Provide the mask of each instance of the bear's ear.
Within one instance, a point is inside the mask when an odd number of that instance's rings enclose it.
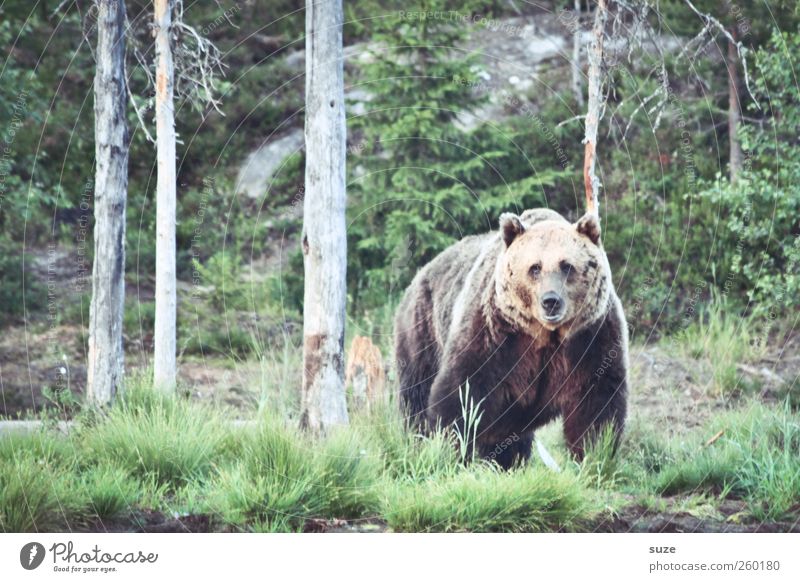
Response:
[[[518,216],[512,213],[502,213],[499,221],[503,239],[507,247],[511,245],[515,238],[524,232],[525,228]]]
[[[601,232],[599,217],[593,213],[587,213],[577,222],[576,226],[579,233],[586,236],[596,245],[599,244]]]

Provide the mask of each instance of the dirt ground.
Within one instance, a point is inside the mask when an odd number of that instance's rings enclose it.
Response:
[[[24,418],[53,406],[52,400],[45,396],[45,389],[57,391],[68,389],[80,400],[85,390],[87,374],[85,340],[79,327],[61,325],[43,328],[40,324],[33,329],[22,326],[6,328],[0,336],[0,417],[12,418]],[[258,362],[237,360],[224,357],[192,357],[181,358],[178,371],[179,385],[197,399],[224,403],[244,412],[256,405],[259,395],[260,367]],[[126,353],[126,374],[137,374],[146,367],[146,359],[137,345]]]
[[[43,388],[59,389],[68,388],[79,397],[84,393],[86,381],[86,362],[85,339],[79,327],[60,325],[52,327],[38,325],[34,328],[22,326],[6,327],[0,335],[0,416],[12,418],[41,410],[49,402],[43,395]],[[698,378],[696,361],[682,359],[658,344],[632,347],[630,352],[631,368],[631,416],[644,416],[663,425],[669,435],[678,435],[704,423],[708,417],[730,406],[730,400],[710,396],[707,387]],[[194,398],[226,403],[244,411],[255,405],[259,397],[261,369],[258,362],[219,356],[181,358],[179,362],[179,382]],[[781,346],[774,347],[760,360],[742,366],[742,377],[754,376],[762,386],[761,395],[765,400],[778,398],[780,384],[796,384],[800,375],[800,335],[796,335]],[[146,366],[146,358],[140,346],[129,346],[126,356],[127,374],[134,374]]]
[[[800,533],[800,522],[770,522],[746,521],[739,518],[745,508],[744,501],[726,500],[719,504],[713,515],[705,515],[681,509],[679,500],[668,499],[668,506],[665,511],[653,512],[634,504],[627,507],[619,514],[584,524],[584,531],[602,533]],[[202,533],[220,531],[214,527],[214,521],[210,515],[168,515],[153,511],[140,512],[124,519],[90,522],[81,531],[113,533],[122,532],[149,533]],[[307,521],[303,530],[306,533],[380,533],[389,531],[386,523],[379,519],[368,519],[349,521],[341,520],[312,519]]]

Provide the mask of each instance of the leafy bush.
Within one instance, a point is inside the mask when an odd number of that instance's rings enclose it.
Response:
[[[756,54],[758,75],[756,89],[761,111],[751,102],[750,108],[754,114],[769,113],[762,129],[755,125],[747,126],[741,132],[742,147],[746,157],[743,171],[735,183],[719,180],[700,195],[716,209],[720,218],[713,243],[718,253],[726,258],[719,283],[724,293],[745,298],[756,310],[773,320],[797,310],[796,298],[800,292],[800,224],[797,219],[800,208],[800,198],[796,194],[796,185],[800,180],[800,139],[800,98],[792,88],[794,83],[785,61],[800,59],[800,33],[782,33],[775,31],[768,45]]]

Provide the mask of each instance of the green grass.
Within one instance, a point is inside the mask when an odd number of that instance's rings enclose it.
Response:
[[[113,465],[101,465],[97,466],[91,466],[77,476],[80,493],[84,496],[88,513],[92,518],[107,519],[115,518],[130,512],[143,496],[143,488],[141,483],[130,475],[128,471]]]
[[[462,467],[456,444],[451,435],[440,432],[426,438],[407,430],[399,416],[393,403],[388,404],[357,416],[353,419],[353,430],[358,433],[370,452],[382,461],[383,470],[387,478],[397,481],[419,481],[432,478],[449,476]]]
[[[556,531],[563,528],[580,529],[580,523],[591,517],[586,492],[574,475],[553,473],[542,467],[528,467],[510,472],[501,472],[479,463],[454,475],[439,479],[397,485],[390,489],[384,504],[386,521],[395,531],[418,532],[531,532]]]
[[[63,444],[56,442],[54,437],[45,435],[36,435],[25,437],[10,437],[0,440],[0,532],[27,532],[55,530],[64,526],[68,514],[75,513],[79,505],[76,492],[69,487],[70,470],[75,462],[63,448]]]
[[[738,366],[750,360],[758,358],[760,351],[758,338],[766,333],[762,320],[753,315],[740,317],[723,299],[718,297],[712,299],[708,306],[698,311],[691,323],[674,336],[672,344],[680,355],[686,359],[698,362],[699,377],[705,378],[710,392],[716,395],[726,396],[757,391],[760,386],[759,380],[742,374]]]
[[[221,411],[184,398],[167,398],[152,391],[145,382],[132,380],[123,396],[109,413],[83,412],[67,437],[45,429],[39,433],[0,437],[0,531],[58,531],[96,527],[97,520],[115,519],[134,524],[140,511],[209,515],[213,529],[227,531],[302,531],[309,519],[379,520],[395,531],[588,531],[597,520],[634,502],[658,512],[676,508],[722,519],[715,507],[724,499],[739,499],[749,520],[795,520],[800,506],[800,414],[790,407],[747,400],[677,440],[665,439],[655,424],[634,417],[616,454],[611,433],[605,433],[580,465],[570,459],[556,422],[538,433],[562,469],[557,473],[545,468],[535,453],[529,464],[507,473],[481,461],[464,464],[456,437],[443,431],[425,439],[406,430],[393,402],[354,415],[351,426],[318,439],[298,431],[295,422],[262,409],[254,423],[245,427],[232,425]],[[708,438],[722,429],[724,434],[709,445]]]
[[[192,480],[210,474],[213,460],[228,444],[229,431],[226,423],[219,412],[200,404],[190,405],[184,401],[167,397],[146,387],[138,386],[134,384],[110,411],[106,417],[82,431],[79,440],[83,455],[98,463],[117,464],[128,469],[132,475],[142,478],[153,477],[157,483],[177,488]]]
[[[589,486],[598,488],[603,487],[614,487],[620,477],[621,467],[623,460],[620,455],[616,455],[617,439],[613,427],[609,426],[599,434],[597,441],[587,447],[584,460],[579,467],[579,476],[582,482]]]
[[[240,436],[241,448],[237,453],[235,462],[221,467],[209,486],[210,492],[208,507],[209,512],[217,512],[225,523],[244,528],[255,526],[255,530],[298,529],[308,518],[353,518],[375,511],[377,507],[377,491],[376,484],[381,472],[376,458],[368,456],[351,434],[344,432],[337,433],[319,443],[312,442],[309,437],[282,425],[280,421],[263,421],[256,429],[243,431]]]
[[[94,519],[108,519],[130,511],[140,498],[142,487],[125,470],[113,465],[87,465],[82,463],[79,452],[70,441],[46,432],[27,435],[14,435],[0,439],[0,531],[23,532],[57,530],[82,524]]]
[[[720,415],[712,421],[705,433],[697,433],[685,441],[674,446],[665,445],[660,452],[658,463],[651,463],[648,454],[628,462],[631,473],[646,483],[645,487],[660,495],[710,494],[722,498],[742,499],[747,502],[748,510],[755,519],[787,519],[793,510],[796,514],[800,500],[800,416],[786,404],[775,408],[754,401],[744,408]],[[707,437],[723,430],[722,437],[707,445]]]

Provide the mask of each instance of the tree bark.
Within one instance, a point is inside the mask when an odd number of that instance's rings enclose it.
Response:
[[[588,52],[588,101],[585,125],[584,179],[587,213],[592,213],[599,217],[599,191],[601,184],[595,172],[596,156],[597,134],[602,103],[602,72],[604,37],[605,27],[608,15],[606,0],[598,0],[596,9],[591,42]]]
[[[176,141],[174,123],[174,101],[173,97],[174,69],[170,37],[171,33],[174,0],[155,0],[154,7],[156,70],[156,99],[155,103],[156,119],[157,173],[156,262],[155,316],[154,345],[154,384],[156,388],[168,392],[174,392],[176,383],[176,184]]]
[[[304,301],[304,369],[301,426],[315,432],[323,432],[331,427],[348,423],[344,379],[344,344],[346,293],[345,155],[346,151],[346,131],[344,105],[342,27],[343,21],[342,0],[306,1],[306,105],[305,128],[306,154],[304,216],[302,240],[305,278]]]
[[[743,153],[738,135],[741,118],[739,95],[740,87],[738,68],[738,53],[736,45],[729,40],[727,52],[728,85],[729,99],[728,122],[729,144],[729,177],[731,183],[735,183],[743,165]],[[730,32],[735,37],[735,29]]]
[[[97,20],[98,37],[96,56],[96,73],[94,85],[95,143],[96,164],[94,202],[94,257],[92,277],[92,297],[90,306],[87,398],[90,403],[101,406],[111,405],[119,389],[124,374],[123,325],[125,282],[125,242],[129,136],[126,116],[127,92],[124,71],[125,47],[125,6],[123,0],[99,0]]]
[[[574,11],[575,17],[573,23],[573,29],[572,70],[572,90],[578,107],[583,107],[584,103],[582,83],[581,50],[581,28],[580,24],[581,4],[581,0],[574,0]]]

